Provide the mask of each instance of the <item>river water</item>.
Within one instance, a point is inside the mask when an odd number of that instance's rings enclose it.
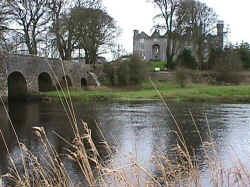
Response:
[[[177,142],[176,137],[173,133],[176,129],[171,116],[164,106],[159,102],[151,103],[93,103],[89,104],[77,103],[74,104],[78,118],[86,121],[92,130],[94,138],[97,143],[101,141],[100,134],[96,129],[96,123],[98,123],[106,139],[116,150],[111,157],[112,165],[120,167],[127,164],[133,156],[144,167],[148,169],[152,168],[152,155],[158,152],[170,152]],[[250,104],[208,104],[200,103],[196,104],[192,103],[168,103],[182,130],[185,139],[189,148],[193,150],[197,151],[197,157],[202,170],[206,170],[204,155],[198,151],[201,146],[201,142],[191,118],[191,113],[197,124],[204,142],[210,139],[208,128],[208,123],[211,130],[212,137],[218,147],[219,155],[227,168],[233,166],[232,155],[239,157],[243,163],[249,163],[250,141]],[[34,126],[44,126],[50,141],[60,153],[64,153],[65,143],[54,135],[55,132],[70,140],[72,136],[72,131],[65,113],[60,103],[45,103],[39,102],[21,103],[15,102],[8,105],[9,115],[15,127],[20,140],[26,144],[32,151],[38,154],[42,154],[39,148],[36,137],[32,133],[31,128]],[[0,107],[0,127],[3,132],[9,148],[12,157],[18,159],[18,149],[14,134],[11,129],[9,121],[3,107]],[[2,174],[6,172],[9,165],[8,156],[2,140],[0,140],[0,170]],[[68,164],[67,168],[72,176],[76,181],[80,180],[79,171],[73,164]]]

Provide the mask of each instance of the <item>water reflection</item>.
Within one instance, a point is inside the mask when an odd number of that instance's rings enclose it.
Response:
[[[152,155],[158,152],[166,152],[171,153],[178,140],[173,132],[178,130],[170,115],[161,103],[140,103],[135,104],[131,103],[123,104],[88,104],[75,103],[79,124],[82,119],[88,123],[92,130],[95,141],[98,145],[99,150],[102,152],[101,136],[96,127],[95,121],[97,121],[109,143],[115,146],[116,151],[112,156],[112,161],[110,164],[115,167],[119,167],[126,166],[132,159],[136,159],[143,167],[153,170],[152,159]],[[191,113],[196,123],[204,142],[210,140],[208,125],[211,130],[212,135],[214,139],[220,147],[220,155],[228,166],[230,166],[231,160],[229,156],[232,150],[231,146],[235,147],[238,156],[245,162],[249,161],[247,154],[250,149],[250,129],[249,125],[250,119],[250,105],[201,104],[185,103],[171,103],[170,107],[181,129],[189,150],[197,154],[201,167],[204,162],[204,155],[199,151],[201,146],[201,141],[193,121],[190,114]],[[31,132],[32,126],[44,126],[50,141],[60,153],[65,153],[65,143],[52,132],[56,132],[70,141],[73,137],[73,133],[67,117],[60,103],[42,103],[38,102],[32,103],[16,103],[10,103],[8,108],[10,117],[18,135],[21,141],[25,143],[32,151],[39,155],[43,154],[38,140]],[[4,134],[12,156],[16,158],[20,158],[15,136],[3,108],[0,106],[0,117],[1,129]],[[8,165],[7,152],[1,139],[0,142],[0,168],[2,173],[6,172]],[[67,162],[67,167],[76,181],[79,181],[79,171],[73,163]]]

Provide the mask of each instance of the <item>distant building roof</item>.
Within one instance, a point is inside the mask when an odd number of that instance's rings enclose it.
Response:
[[[161,37],[160,33],[158,29],[156,29],[151,36],[151,38],[161,38]]]
[[[152,34],[151,36],[142,31],[142,32],[137,31],[139,30],[135,30],[135,37],[138,39],[150,39],[161,38],[165,38],[167,35],[167,33],[163,34],[165,35],[161,35],[159,30],[157,29],[155,29],[155,30]]]
[[[140,38],[142,38],[146,39],[150,38],[145,32],[141,32],[140,34]]]

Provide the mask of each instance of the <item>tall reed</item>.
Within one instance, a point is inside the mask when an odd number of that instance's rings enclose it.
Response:
[[[82,186],[118,186],[134,187],[147,186],[184,186],[191,187],[196,186],[198,187],[204,185],[201,171],[200,171],[196,155],[189,150],[184,136],[182,130],[170,108],[155,84],[151,80],[153,86],[161,99],[166,110],[170,115],[174,123],[177,130],[174,132],[179,142],[174,150],[176,159],[169,158],[171,156],[164,153],[155,153],[152,158],[155,168],[154,172],[147,169],[140,165],[137,159],[131,158],[131,162],[127,166],[113,167],[103,161],[93,140],[91,131],[87,124],[83,121],[79,122],[80,121],[77,117],[73,103],[70,96],[70,91],[66,78],[66,89],[64,90],[52,68],[51,69],[57,82],[57,91],[62,90],[64,97],[60,97],[61,103],[73,132],[74,136],[71,141],[66,140],[64,137],[56,132],[53,134],[67,145],[66,152],[67,159],[76,163],[79,168],[84,179]],[[43,154],[38,156],[19,140],[17,133],[1,97],[2,102],[9,119],[12,130],[15,134],[22,162],[22,169],[17,165],[12,157],[3,133],[1,130],[0,134],[6,149],[10,162],[10,168],[8,174],[1,176],[12,185],[17,186],[30,187],[34,186],[59,187],[67,187],[75,185],[68,172],[60,155],[49,141],[46,131],[43,127],[33,127],[33,132],[38,138],[42,146]],[[250,182],[250,174],[247,169],[235,155],[238,167],[227,169],[224,168],[221,160],[219,159],[215,144],[213,142],[211,131],[208,124],[208,129],[211,139],[209,142],[205,142],[202,137],[199,129],[192,114],[190,115],[202,145],[201,149],[204,153],[206,158],[206,162],[210,176],[206,176],[211,186],[249,186]],[[112,150],[98,126],[99,131],[103,138],[103,144],[106,145],[107,151],[112,155]],[[64,74],[66,74],[64,68],[62,63]]]

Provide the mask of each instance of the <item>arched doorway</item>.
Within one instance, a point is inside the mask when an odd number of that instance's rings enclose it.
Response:
[[[53,88],[53,86],[51,78],[49,74],[45,72],[44,72],[40,74],[38,78],[38,82],[39,90],[40,92],[44,92],[51,91]]]
[[[24,99],[27,95],[27,84],[25,79],[23,75],[19,72],[12,72],[8,77],[8,98],[11,99]]]
[[[72,82],[69,76],[67,75],[65,76],[63,76],[61,81],[60,82],[61,86],[63,89],[68,87],[68,88],[72,87]]]
[[[87,80],[84,78],[82,78],[81,81],[81,88],[82,88],[86,89],[88,85]]]
[[[158,44],[156,44],[152,46],[152,50],[153,60],[158,61],[156,60],[160,60],[160,45]]]

